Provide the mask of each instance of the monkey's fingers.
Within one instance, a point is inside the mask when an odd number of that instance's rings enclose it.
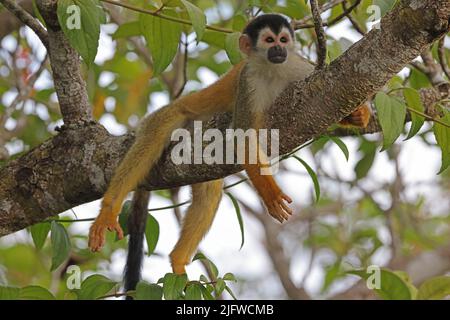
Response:
[[[108,227],[108,230],[111,231],[115,231],[119,240],[123,239],[124,235],[123,231],[119,223],[117,222],[113,225]]]
[[[289,216],[292,215],[292,210],[285,202],[281,201],[280,200],[279,204],[285,213],[289,215]]]
[[[98,251],[104,246],[105,242],[105,227],[101,226],[98,224],[94,223],[90,229],[89,236],[89,240],[88,245],[91,250],[91,251],[96,252]]]
[[[95,221],[90,230],[89,237],[89,247],[91,251],[96,252],[100,250],[104,246],[105,242],[105,238],[106,230],[111,231],[115,231],[117,234],[119,240],[123,238],[123,231],[118,222],[116,221],[109,222],[107,223],[99,221]]]
[[[288,220],[290,215],[292,215],[292,210],[284,201],[291,202],[293,201],[290,198],[285,195],[280,195],[279,197],[272,202],[270,208],[268,208],[271,216],[281,223]]]
[[[291,198],[285,194],[281,194],[281,198],[290,204],[291,203],[293,202]]]

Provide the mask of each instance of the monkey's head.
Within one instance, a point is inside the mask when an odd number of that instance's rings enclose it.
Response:
[[[266,59],[271,63],[278,64],[285,62],[287,59],[289,51],[294,48],[294,32],[287,19],[280,15],[276,14],[265,14],[257,17],[250,22],[243,31],[243,33],[239,40],[240,50],[251,58],[256,55],[257,56]]]

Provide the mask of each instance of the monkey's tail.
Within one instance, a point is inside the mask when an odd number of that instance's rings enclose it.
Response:
[[[164,107],[142,121],[136,140],[114,174],[113,180],[110,185],[112,195],[117,195],[113,198],[123,198],[129,190],[136,188],[144,179],[159,159],[174,129],[182,127],[186,120],[186,116],[176,108],[172,107]],[[133,196],[130,214],[128,220],[129,242],[127,259],[124,278],[124,286],[126,291],[135,290],[136,286],[140,279],[143,256],[143,247],[144,235],[147,218],[147,208],[149,200],[149,192],[141,188],[137,188]]]
[[[138,187],[134,194],[127,223],[128,232],[129,232],[128,252],[124,277],[124,287],[126,292],[136,289],[136,285],[140,281],[142,264],[144,252],[143,243],[148,211],[148,207],[150,192]],[[131,296],[127,296],[126,300],[131,300]]]

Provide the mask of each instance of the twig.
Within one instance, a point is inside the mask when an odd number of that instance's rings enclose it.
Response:
[[[324,28],[325,27],[329,27],[335,24],[345,17],[349,17],[350,13],[360,4],[362,0],[357,0],[353,5],[348,8],[345,5],[346,1],[342,2],[342,4],[344,8],[344,12],[335,18],[329,21],[323,23]],[[316,24],[304,24],[302,25],[297,25],[296,27],[297,31],[299,29],[314,28]]]
[[[192,22],[183,19],[161,14],[158,9],[155,11],[144,9],[120,2],[111,0],[100,0],[100,1],[125,8],[134,11],[158,17],[167,20],[187,25],[192,25]],[[207,24],[206,29],[225,33],[233,33],[234,31],[233,30],[217,27],[208,25]]]
[[[353,11],[353,9],[349,11],[348,12],[347,17],[354,28],[354,29],[362,35],[364,36],[366,34],[365,30],[361,27],[354,17],[352,16],[351,11]],[[346,12],[347,10],[347,2],[343,2],[342,5],[343,8]]]
[[[118,293],[110,294],[98,297],[96,300],[100,300],[108,298],[120,298],[126,296],[130,296],[136,292],[137,291],[127,291],[129,292]]]
[[[327,49],[326,41],[326,37],[320,12],[318,5],[317,0],[310,0],[311,9],[314,19],[315,30],[317,38],[317,43],[318,65],[318,69],[322,68],[326,65]]]
[[[325,3],[324,5],[320,7],[320,13],[322,13],[348,0],[333,0],[333,1]],[[309,21],[313,19],[313,16],[306,16],[300,20],[291,22],[294,29],[299,29]]]
[[[448,128],[450,128],[450,125],[438,119],[436,119],[424,113],[418,111],[414,109],[408,107],[407,110],[410,112],[414,113],[423,117],[428,120],[432,121]]]
[[[445,40],[446,36],[443,36],[438,43],[438,56],[440,64],[444,72],[448,79],[450,79],[450,68],[447,63],[445,52]]]
[[[174,96],[175,99],[179,98],[183,92],[185,88],[187,81],[188,81],[187,74],[188,54],[189,54],[188,50],[188,46],[189,44],[187,40],[187,34],[186,36],[186,40],[184,44],[184,53],[183,58],[184,56],[183,65],[183,82],[178,91]]]
[[[30,14],[18,4],[14,1],[10,0],[0,0],[0,4],[1,3],[22,22],[33,30],[40,39],[46,48],[48,48],[48,34],[47,32],[34,17]]]

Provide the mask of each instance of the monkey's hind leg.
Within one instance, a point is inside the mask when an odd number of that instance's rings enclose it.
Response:
[[[192,203],[188,209],[182,225],[181,235],[175,247],[170,255],[173,272],[177,274],[182,274],[186,273],[185,266],[189,263],[199,244],[210,228],[212,224],[222,196],[223,180],[221,179],[192,185]]]

